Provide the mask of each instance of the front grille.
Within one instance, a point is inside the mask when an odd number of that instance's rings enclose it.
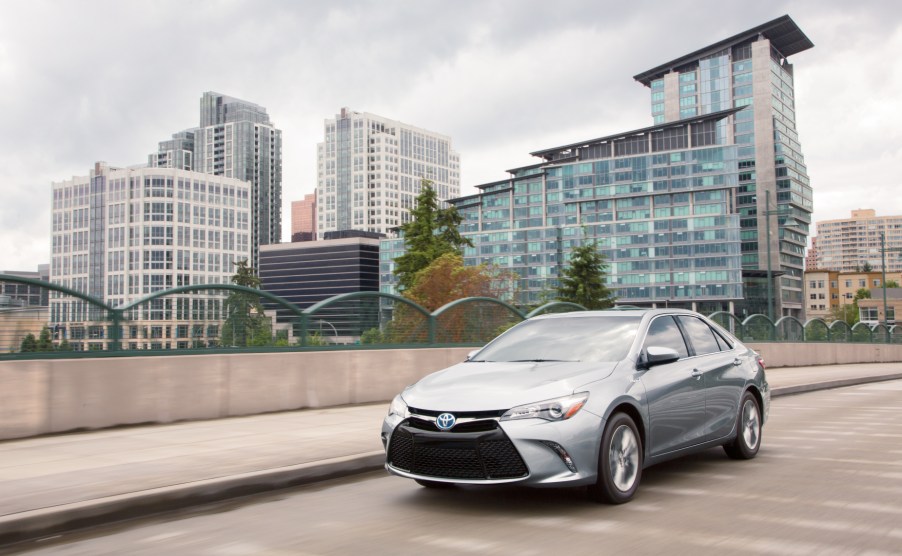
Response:
[[[456,418],[489,419],[502,417],[507,410],[474,411],[451,411],[455,416]],[[413,414],[432,417],[436,417],[446,411],[431,410],[409,407],[410,414]]]
[[[498,426],[496,421],[492,419],[488,419],[458,423],[449,431],[440,431],[434,421],[412,417],[408,421],[408,426],[419,430],[431,432],[471,433],[474,432],[485,432],[495,430]]]
[[[500,428],[493,426],[492,430],[486,432],[454,433],[428,432],[416,427],[417,423],[407,421],[398,426],[391,437],[388,453],[388,463],[398,469],[418,475],[455,479],[484,480],[525,477],[529,471],[513,444]]]

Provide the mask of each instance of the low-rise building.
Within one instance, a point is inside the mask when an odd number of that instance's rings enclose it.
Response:
[[[262,289],[285,299],[303,309],[340,294],[360,292],[378,292],[379,285],[379,234],[357,231],[334,232],[335,238],[331,239],[332,234],[326,234],[326,239],[319,241],[268,245],[261,247],[259,275],[262,281]],[[361,335],[359,312],[355,314],[360,308],[360,302],[345,302],[327,314],[322,314],[310,324],[316,330],[332,341],[342,341]],[[264,308],[277,312],[277,323],[282,324],[296,321],[295,317],[288,311],[271,302],[264,302]],[[373,306],[378,308],[378,301],[371,300]]]

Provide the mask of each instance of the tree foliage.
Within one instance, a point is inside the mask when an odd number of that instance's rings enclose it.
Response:
[[[888,288],[898,288],[900,287],[899,283],[895,280],[889,278],[886,282],[885,287]]]
[[[558,289],[558,299],[579,304],[588,309],[603,309],[612,307],[615,299],[612,293],[605,284],[606,264],[604,256],[598,250],[596,242],[590,242],[577,247],[570,252],[570,264],[563,272]]]
[[[456,252],[449,252],[440,256],[428,266],[416,273],[411,287],[403,292],[405,296],[430,311],[434,311],[444,305],[456,300],[469,297],[482,297],[501,298],[511,294],[516,277],[513,273],[486,265],[465,266],[462,255]]]
[[[37,352],[37,340],[33,333],[28,333],[23,339],[20,346],[20,352],[25,353]]]
[[[273,341],[271,320],[266,316],[258,295],[246,292],[232,291],[224,302],[224,311],[226,318],[222,328],[221,342],[223,346],[236,346],[241,347],[270,345]],[[260,288],[262,282],[247,260],[235,262],[236,272],[231,279],[233,284],[256,289]]]
[[[20,346],[20,351],[24,353],[33,352],[48,352],[57,351],[58,348],[53,344],[51,330],[45,326],[42,329],[38,337],[31,333],[27,334],[23,339]],[[71,347],[66,342],[66,351],[70,351]],[[58,349],[62,350],[62,346]]]
[[[851,304],[844,304],[830,309],[829,321],[842,321],[851,326],[859,322],[859,312],[856,299],[856,301]]]
[[[54,351],[55,347],[52,341],[50,328],[46,327],[43,327],[37,340],[36,346],[37,350],[43,352],[50,351]]]
[[[460,235],[459,229],[462,219],[455,207],[440,208],[437,195],[429,180],[423,179],[421,183],[421,191],[416,200],[416,207],[410,211],[411,220],[401,226],[405,243],[405,254],[395,260],[395,272],[399,281],[399,292],[413,287],[417,273],[426,268],[434,261],[446,253],[460,253],[463,246],[472,246],[471,242]]]

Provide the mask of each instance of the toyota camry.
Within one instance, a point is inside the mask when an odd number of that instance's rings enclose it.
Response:
[[[758,451],[770,401],[763,360],[729,333],[697,313],[684,310],[651,310],[593,311],[543,315],[518,324],[458,364],[427,376],[395,396],[381,429],[388,472],[433,488],[464,484],[516,484],[539,487],[587,486],[593,500],[622,504],[635,496],[644,468],[666,460],[720,445],[732,459],[751,459]]]

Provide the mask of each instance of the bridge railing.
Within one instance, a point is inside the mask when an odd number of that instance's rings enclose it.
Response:
[[[355,292],[332,297],[304,309],[272,293],[230,284],[192,285],[154,291],[131,303],[113,306],[70,288],[27,278],[0,274],[0,282],[10,283],[40,291],[48,305],[24,304],[9,296],[0,297],[0,359],[146,355],[326,349],[376,349],[402,347],[480,346],[520,321],[544,313],[584,310],[580,305],[555,301],[528,312],[498,299],[479,297],[456,300],[432,312],[402,296],[376,292]],[[765,342],[831,342],[902,343],[902,328],[859,323],[854,326],[815,318],[804,322],[785,316],[773,323],[766,315],[752,315],[744,319],[723,311],[708,315],[715,322],[744,341]]]

